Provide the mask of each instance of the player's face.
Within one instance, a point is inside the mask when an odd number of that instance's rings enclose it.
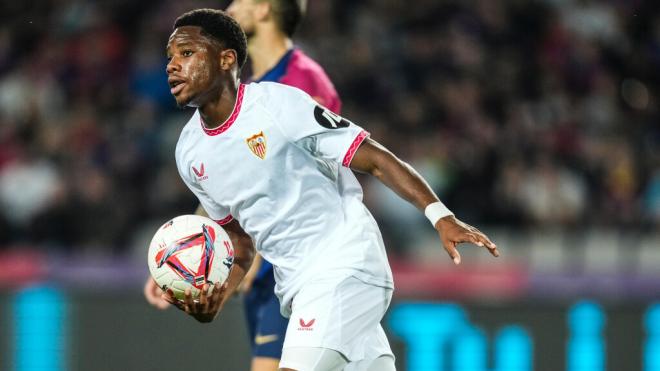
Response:
[[[249,38],[254,35],[256,19],[255,21],[256,0],[233,0],[232,2],[226,10],[229,15],[236,20]]]
[[[179,107],[190,106],[198,107],[202,105],[209,99],[213,92],[221,87],[221,80],[219,64],[219,46],[208,38],[201,34],[201,28],[196,26],[185,26],[175,29],[169,39],[167,46],[168,65],[166,70],[171,91]]]

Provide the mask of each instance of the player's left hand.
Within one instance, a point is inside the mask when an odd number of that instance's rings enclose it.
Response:
[[[478,246],[486,248],[493,256],[498,257],[499,253],[495,244],[483,233],[476,228],[461,221],[452,216],[448,216],[440,219],[436,224],[435,227],[439,234],[444,247],[456,265],[460,264],[461,258],[457,248],[458,243],[472,243]]]
[[[202,289],[198,301],[194,300],[190,289],[186,289],[184,296],[184,300],[179,300],[174,297],[174,294],[170,288],[164,294],[163,298],[171,304],[195,318],[200,322],[205,323],[213,321],[221,310],[224,303],[224,297],[227,286],[224,284],[216,283],[209,293],[209,285],[205,284]]]

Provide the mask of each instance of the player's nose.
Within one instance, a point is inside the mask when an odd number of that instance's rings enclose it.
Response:
[[[181,68],[180,64],[177,63],[179,62],[176,62],[175,58],[173,58],[169,60],[166,67],[166,72],[168,75],[180,70]]]

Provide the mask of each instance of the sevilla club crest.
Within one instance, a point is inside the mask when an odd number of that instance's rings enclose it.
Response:
[[[250,137],[245,140],[247,144],[252,153],[261,159],[264,159],[266,154],[266,138],[262,132],[261,132]]]

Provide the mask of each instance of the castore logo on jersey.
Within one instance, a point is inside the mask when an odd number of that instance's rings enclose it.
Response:
[[[202,181],[208,179],[208,176],[205,175],[205,168],[203,163],[202,162],[199,170],[194,166],[192,166],[193,171],[197,177],[198,182],[199,181]]]

